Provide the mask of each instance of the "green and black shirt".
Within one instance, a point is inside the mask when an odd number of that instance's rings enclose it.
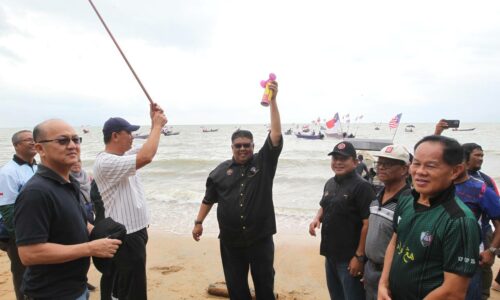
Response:
[[[455,188],[451,186],[436,197],[431,198],[431,207],[424,206],[418,203],[419,195],[415,190],[409,195],[400,198],[394,216],[394,230],[397,235],[397,240],[389,277],[390,287],[393,299],[422,299],[433,290],[441,286],[444,280],[444,272],[453,273],[469,277],[473,276],[479,264],[479,254],[480,232],[479,226],[474,216],[467,206],[455,196]]]

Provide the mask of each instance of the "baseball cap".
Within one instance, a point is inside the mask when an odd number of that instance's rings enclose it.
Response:
[[[123,130],[130,132],[136,131],[141,127],[137,125],[131,125],[129,122],[122,118],[118,117],[112,117],[114,118],[110,118],[104,123],[103,130],[102,130],[104,134],[109,134],[115,132],[119,132]]]
[[[356,151],[353,145],[349,142],[347,142],[343,141],[339,143],[333,148],[332,152],[328,153],[328,155],[332,155],[337,154],[344,156],[352,157],[356,159]]]
[[[408,150],[403,146],[401,145],[396,144],[392,145],[389,145],[381,149],[379,153],[378,154],[374,154],[374,156],[387,158],[391,159],[398,160],[405,162],[405,164],[409,164],[410,162],[410,154]]]

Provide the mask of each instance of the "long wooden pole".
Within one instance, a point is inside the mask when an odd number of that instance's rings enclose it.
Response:
[[[153,101],[149,94],[144,86],[133,68],[126,57],[116,40],[111,32],[103,19],[95,6],[92,1],[93,0],[88,0],[90,4],[100,20],[109,35],[120,53],[123,58],[142,89],[150,103],[151,104],[153,104]]]

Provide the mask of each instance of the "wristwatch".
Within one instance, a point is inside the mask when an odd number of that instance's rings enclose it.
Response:
[[[364,263],[365,261],[365,256],[363,255],[357,255],[355,252],[354,256],[359,262]]]
[[[489,251],[493,254],[495,255],[499,255],[500,253],[500,248],[491,247],[487,249],[489,250],[487,251]]]
[[[204,222],[203,221],[195,220],[194,223],[196,225],[200,225]]]

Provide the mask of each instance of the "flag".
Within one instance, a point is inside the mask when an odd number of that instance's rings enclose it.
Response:
[[[389,128],[392,129],[397,128],[399,125],[401,119],[402,113],[400,113],[398,114],[391,119],[389,123]]]
[[[334,127],[339,120],[339,116],[338,113],[336,113],[333,119],[330,120],[326,122],[326,127],[330,129]]]

